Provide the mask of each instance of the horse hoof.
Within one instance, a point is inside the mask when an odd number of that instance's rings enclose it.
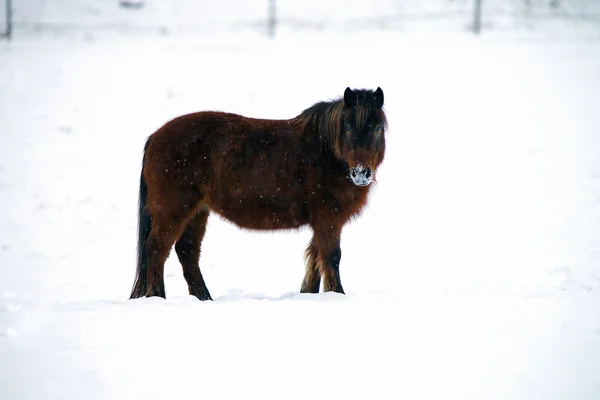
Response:
[[[209,293],[199,293],[193,295],[198,298],[201,301],[213,301],[213,300]]]

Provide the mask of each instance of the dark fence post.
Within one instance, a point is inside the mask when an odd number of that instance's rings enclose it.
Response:
[[[5,0],[5,4],[6,10],[5,8],[6,26],[6,31],[2,36],[7,38],[7,40],[10,40],[12,36],[12,0]]]
[[[269,0],[268,9],[268,35],[270,38],[274,38],[275,36],[276,20],[276,0]]]
[[[473,22],[473,30],[475,34],[480,34],[481,28],[481,22],[482,4],[482,0],[474,0]]]

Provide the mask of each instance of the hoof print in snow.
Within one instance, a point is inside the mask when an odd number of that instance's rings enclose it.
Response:
[[[145,4],[143,1],[127,0],[123,0],[119,1],[119,6],[122,8],[126,9],[135,10],[143,8]]]
[[[60,126],[58,129],[61,133],[69,135],[70,134],[74,131],[73,130],[71,127],[67,126]]]

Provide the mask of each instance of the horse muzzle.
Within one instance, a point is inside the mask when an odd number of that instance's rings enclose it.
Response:
[[[368,186],[372,182],[373,178],[373,174],[370,168],[361,166],[363,165],[359,165],[350,169],[350,177],[354,184],[358,186]]]

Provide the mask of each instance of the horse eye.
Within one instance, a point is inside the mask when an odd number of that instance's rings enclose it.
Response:
[[[376,132],[379,133],[382,131],[382,126],[380,125],[379,124],[376,128]]]

